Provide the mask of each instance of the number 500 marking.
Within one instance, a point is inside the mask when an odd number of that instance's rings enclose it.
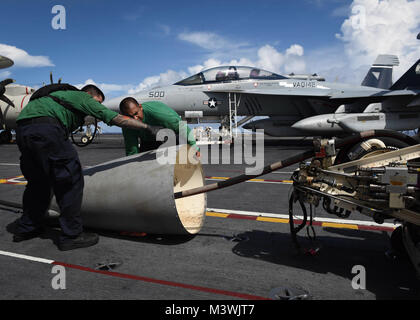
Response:
[[[161,97],[160,98],[164,97],[165,93],[164,91],[153,91],[149,92],[149,97],[152,98],[157,98]]]

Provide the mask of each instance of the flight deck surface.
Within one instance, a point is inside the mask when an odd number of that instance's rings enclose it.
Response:
[[[369,218],[359,214],[352,214],[348,220],[329,215],[320,208],[317,209],[315,222],[316,242],[312,244],[303,229],[297,236],[303,246],[321,248],[315,255],[296,255],[290,236],[287,218],[289,197],[292,185],[290,179],[293,166],[232,187],[208,193],[206,218],[202,230],[195,236],[190,238],[159,235],[120,233],[106,230],[93,230],[101,235],[97,246],[64,252],[59,251],[55,243],[60,230],[50,227],[42,237],[18,243],[12,242],[11,227],[20,214],[0,206],[0,299],[98,299],[185,300],[275,299],[274,293],[279,286],[305,290],[315,300],[330,300],[420,299],[420,283],[409,260],[392,260],[384,254],[390,247],[389,237],[394,227],[391,220],[383,225],[375,225]],[[16,145],[0,145],[0,199],[20,203],[25,183],[19,167],[19,152]],[[99,140],[84,148],[77,148],[83,166],[87,167],[124,156],[123,138],[119,135],[102,135]],[[207,184],[242,174],[248,165],[223,163],[220,159],[219,164],[203,164]],[[278,161],[303,151],[306,146],[299,143],[274,143],[270,141],[264,148],[264,165]],[[351,282],[357,274],[352,271],[355,266],[363,266],[366,272],[366,289],[354,289]],[[54,289],[54,278],[58,273],[56,264],[65,268],[65,289]],[[207,157],[206,147],[202,146],[202,157]]]

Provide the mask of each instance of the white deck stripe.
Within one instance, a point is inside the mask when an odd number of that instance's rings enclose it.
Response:
[[[292,174],[295,172],[288,172],[278,171],[274,171],[270,173],[275,174]]]
[[[320,222],[338,223],[345,224],[352,224],[368,226],[384,227],[388,227],[395,228],[401,224],[386,223],[378,224],[372,221],[353,220],[341,219],[324,218],[316,217],[312,220]],[[207,211],[212,212],[224,213],[229,214],[233,214],[265,217],[285,219],[289,219],[289,215],[284,214],[280,214],[259,212],[255,212],[234,210],[207,208]],[[302,220],[304,216],[298,216],[294,215],[294,218],[297,219]]]
[[[10,252],[2,251],[0,249],[0,255],[12,257],[26,260],[38,262],[47,264],[51,264],[55,261],[53,260],[46,259],[30,256],[25,255],[21,254],[18,254]]]
[[[20,164],[12,163],[0,163],[0,165],[5,166],[20,166]]]

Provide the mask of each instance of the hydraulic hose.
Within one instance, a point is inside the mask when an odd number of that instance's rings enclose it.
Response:
[[[23,209],[23,205],[19,203],[17,203],[6,201],[0,199],[0,205],[2,205],[8,207],[19,209]]]
[[[278,162],[274,163],[263,168],[262,172],[258,174],[249,174],[251,175],[244,174],[231,178],[227,180],[207,185],[197,188],[174,193],[174,198],[176,199],[208,192],[224,188],[238,184],[246,181],[272,172],[276,170],[281,169],[300,162],[314,156],[314,148],[305,152]]]

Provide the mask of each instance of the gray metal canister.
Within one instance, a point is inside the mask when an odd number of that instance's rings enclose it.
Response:
[[[188,235],[198,233],[203,225],[206,211],[206,194],[201,194],[181,199],[174,199],[174,193],[181,191],[203,186],[205,181],[201,164],[197,161],[190,161],[187,155],[189,151],[194,151],[186,145],[160,149],[114,160],[83,170],[85,182],[82,207],[81,212],[84,226],[94,228],[119,231],[142,232],[157,234]],[[54,199],[50,209],[54,211],[59,211]]]

